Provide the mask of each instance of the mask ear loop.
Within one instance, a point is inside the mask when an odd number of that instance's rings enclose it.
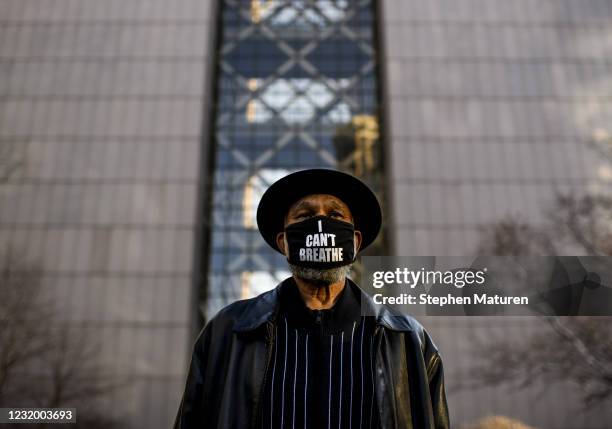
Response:
[[[285,232],[283,235],[283,239],[285,251],[285,255],[288,259],[289,250],[289,247],[287,239],[287,235]]]

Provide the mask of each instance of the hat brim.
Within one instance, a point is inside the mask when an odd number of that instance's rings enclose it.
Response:
[[[280,179],[274,183],[266,190],[261,199],[257,211],[257,222],[259,230],[265,241],[275,250],[282,253],[276,243],[276,235],[284,230],[284,218],[289,208],[297,201],[305,196],[312,194],[328,194],[336,196],[348,206],[353,216],[355,229],[360,231],[362,236],[361,251],[375,240],[381,227],[382,219],[381,207],[375,195],[367,185],[352,175],[335,170],[327,169],[307,169],[292,173]]]

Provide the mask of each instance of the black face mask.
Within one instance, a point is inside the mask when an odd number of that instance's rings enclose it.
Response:
[[[295,265],[310,268],[325,269],[338,267],[354,262],[355,257],[354,238],[354,226],[350,223],[334,219],[326,216],[320,215],[289,225],[284,229],[289,251],[288,261]]]

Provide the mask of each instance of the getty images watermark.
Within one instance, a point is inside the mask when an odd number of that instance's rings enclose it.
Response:
[[[373,257],[363,256],[364,271],[360,285],[372,296],[376,304],[386,304],[401,313],[413,315],[480,315],[492,315],[605,316],[612,315],[612,257],[571,256],[555,257],[492,257],[482,256],[474,258],[456,257]],[[367,315],[367,309],[363,306],[362,313]]]

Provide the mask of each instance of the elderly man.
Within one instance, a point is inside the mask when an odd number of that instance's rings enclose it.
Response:
[[[382,217],[379,203],[370,189],[356,177],[334,170],[310,169],[290,174],[270,186],[263,196],[258,208],[257,219],[260,232],[269,245],[286,256],[292,275],[274,288],[253,298],[237,301],[224,308],[207,323],[195,341],[186,385],[174,428],[449,428],[441,358],[434,344],[422,326],[412,317],[398,314],[388,307],[375,305],[369,295],[347,276],[358,252],[371,244],[379,232]]]

